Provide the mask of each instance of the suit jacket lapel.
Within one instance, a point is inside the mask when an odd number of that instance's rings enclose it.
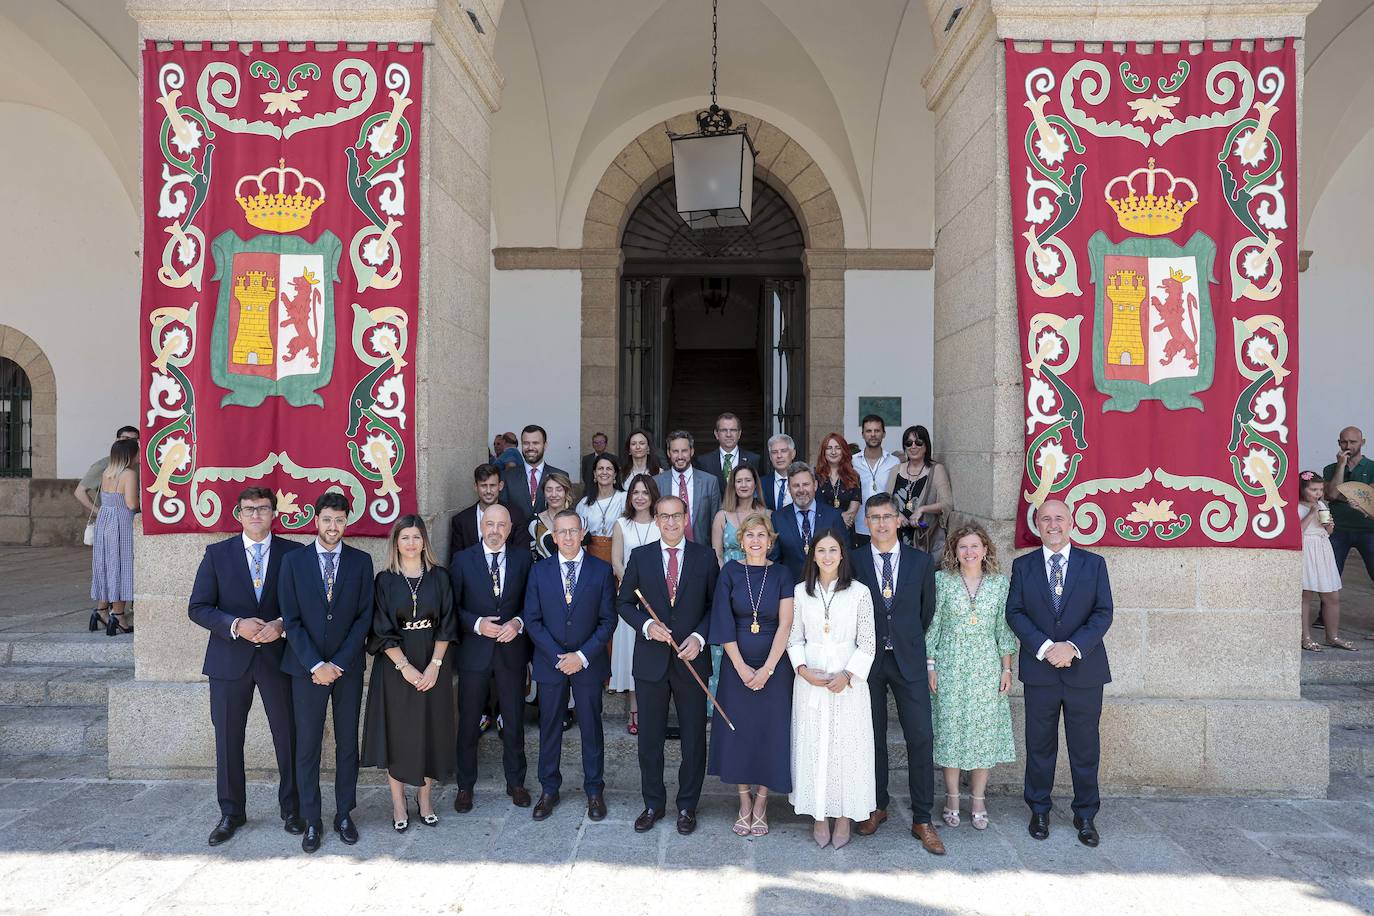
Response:
[[[258,601],[259,607],[268,600],[269,594],[274,597],[276,584],[276,578],[279,573],[281,561],[285,553],[279,538],[274,536],[268,553],[263,585],[262,596]]]
[[[1037,589],[1045,603],[1046,609],[1053,613],[1053,597],[1050,589],[1044,551],[1040,550],[1027,555]]]
[[[1065,574],[1064,590],[1061,596],[1060,607],[1062,611],[1066,606],[1071,593],[1078,581],[1082,576],[1083,566],[1085,559],[1079,550],[1071,548]],[[1045,576],[1047,585],[1048,590],[1048,578]]]

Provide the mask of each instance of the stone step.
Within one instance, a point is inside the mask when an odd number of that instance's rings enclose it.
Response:
[[[78,670],[68,666],[22,665],[0,665],[0,705],[37,707],[48,706],[85,706],[98,707],[103,711],[107,708],[109,686],[113,683],[133,679],[133,670],[127,667],[86,667]]]
[[[0,706],[0,758],[30,758],[36,756],[75,757],[105,754],[107,746],[107,709],[103,706],[46,706],[38,707],[16,706]]]
[[[132,638],[128,636],[109,637],[99,631],[94,633],[52,633],[30,634],[0,633],[0,666],[13,665],[30,665],[75,667],[134,668],[134,648]]]
[[[1353,727],[1374,726],[1374,687],[1357,684],[1310,684],[1302,686],[1302,698],[1320,703],[1328,708],[1330,715],[1330,723],[1333,730],[1339,727]]]
[[[1362,650],[1354,653],[1328,648],[1320,652],[1302,652],[1300,678],[1302,684],[1374,684],[1374,642],[1356,639],[1356,644]],[[1321,639],[1321,631],[1317,631],[1317,638]]]
[[[1339,728],[1333,725],[1331,730],[1330,749],[1330,771],[1332,776],[1341,775],[1350,775],[1364,777],[1374,777],[1374,728],[1366,727],[1347,727]]]

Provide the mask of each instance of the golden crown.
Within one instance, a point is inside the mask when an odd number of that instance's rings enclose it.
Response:
[[[240,178],[235,188],[235,195],[244,211],[247,222],[251,225],[266,231],[284,233],[296,231],[309,224],[314,211],[324,203],[325,192],[321,183],[296,169],[286,167],[284,159],[279,159],[279,167],[266,169],[257,175],[247,175]],[[243,195],[244,184],[254,181],[258,192],[252,197]],[[276,175],[276,192],[269,191],[266,178],[271,175]],[[287,175],[294,176],[296,186],[293,192],[287,193]],[[318,197],[306,193],[309,185],[318,191]]]
[[[1198,190],[1188,178],[1176,177],[1166,169],[1155,167],[1155,160],[1152,156],[1146,166],[1114,179],[1105,187],[1106,202],[1116,212],[1118,222],[1123,229],[1136,234],[1151,236],[1165,235],[1179,228],[1187,212],[1198,202]],[[1139,175],[1145,175],[1145,194],[1138,195],[1135,181]],[[1186,200],[1180,200],[1174,195],[1179,187],[1186,187],[1190,193]],[[1125,185],[1125,195],[1113,197],[1113,189],[1119,184]],[[1166,178],[1169,184],[1163,195],[1156,194],[1157,184],[1161,186]]]

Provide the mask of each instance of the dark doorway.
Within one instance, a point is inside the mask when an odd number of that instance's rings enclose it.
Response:
[[[782,431],[805,443],[805,297],[801,258],[804,245],[800,225],[783,197],[756,177],[754,187],[753,221],[749,227],[702,231],[689,229],[674,210],[674,186],[671,177],[645,196],[628,222],[623,238],[625,257],[621,302],[620,440],[634,428],[646,428],[659,445],[667,431],[680,428],[693,432],[699,452],[714,447],[713,420],[725,410],[740,416],[744,448],[761,452],[768,437]]]

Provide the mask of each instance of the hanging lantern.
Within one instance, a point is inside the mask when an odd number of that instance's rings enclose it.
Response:
[[[696,115],[698,131],[688,134],[669,134],[673,155],[677,210],[689,227],[697,230],[749,225],[751,217],[753,174],[755,152],[745,126],[734,127],[730,112],[717,104],[717,27],[716,4],[713,0],[712,41],[712,81],[710,106]]]

